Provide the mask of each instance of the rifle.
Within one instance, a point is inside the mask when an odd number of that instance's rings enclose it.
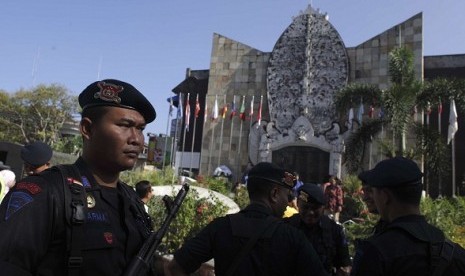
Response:
[[[189,186],[186,182],[181,188],[173,201],[169,196],[165,195],[163,198],[163,200],[167,209],[168,213],[162,225],[157,232],[152,232],[137,254],[132,260],[130,264],[123,275],[128,276],[145,275],[153,259],[156,249],[157,249],[171,222],[174,218],[178,211],[183,201],[186,196],[189,189]]]

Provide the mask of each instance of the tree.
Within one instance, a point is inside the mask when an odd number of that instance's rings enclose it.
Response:
[[[350,173],[354,173],[362,169],[366,145],[381,131],[381,126],[390,127],[394,136],[395,145],[390,145],[388,140],[378,140],[380,148],[385,156],[401,155],[413,159],[423,155],[426,166],[425,170],[428,174],[436,177],[445,176],[449,172],[450,160],[445,139],[437,130],[429,129],[424,125],[414,122],[412,114],[416,112],[426,111],[431,106],[438,106],[440,102],[446,103],[455,98],[458,109],[465,112],[465,81],[454,79],[438,79],[422,82],[415,79],[413,59],[413,52],[407,48],[395,48],[389,54],[389,71],[391,86],[383,92],[375,86],[364,84],[350,84],[338,93],[335,103],[337,111],[341,114],[345,114],[349,109],[354,106],[354,102],[362,98],[365,103],[371,103],[372,107],[381,108],[384,114],[383,118],[372,118],[357,129],[347,138],[345,158],[347,168]],[[406,133],[410,130],[415,137],[416,143],[413,148],[407,150],[405,139]]]
[[[72,120],[72,114],[77,113],[77,100],[75,96],[69,95],[67,89],[59,85],[53,84],[48,86],[44,85],[40,85],[35,87],[30,90],[22,89],[10,95],[4,91],[0,91],[0,139],[22,144],[34,141],[42,141],[52,146],[61,139],[60,130],[66,120]]]

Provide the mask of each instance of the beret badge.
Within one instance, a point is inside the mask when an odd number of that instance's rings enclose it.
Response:
[[[122,101],[118,94],[124,90],[124,87],[122,86],[112,84],[101,81],[102,82],[98,82],[97,86],[99,87],[100,91],[94,94],[94,98],[99,98],[102,100],[115,103],[118,104]]]

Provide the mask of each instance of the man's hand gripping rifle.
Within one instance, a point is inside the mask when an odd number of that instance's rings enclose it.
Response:
[[[128,276],[145,275],[153,260],[154,255],[163,237],[167,231],[172,220],[173,220],[186,196],[189,189],[189,186],[186,182],[181,188],[173,201],[169,196],[165,195],[163,198],[168,213],[162,225],[157,232],[153,232],[147,239],[142,247],[137,254],[133,259],[123,275]]]

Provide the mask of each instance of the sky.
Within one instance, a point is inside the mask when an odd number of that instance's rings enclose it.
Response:
[[[146,127],[146,133],[166,133],[169,103],[165,100],[173,94],[172,89],[184,80],[187,68],[198,70],[209,69],[213,35],[217,33],[250,46],[264,52],[271,52],[279,37],[297,15],[309,5],[329,15],[329,20],[339,33],[347,47],[356,46],[423,11],[424,55],[465,54],[465,0],[311,0],[200,0],[196,1],[178,0],[43,0],[5,0],[0,2],[0,89],[13,93],[22,88],[28,89],[40,84],[60,84],[67,88],[72,95],[78,95],[89,83],[106,78],[116,78],[133,84],[152,102],[158,114],[157,119]]]

